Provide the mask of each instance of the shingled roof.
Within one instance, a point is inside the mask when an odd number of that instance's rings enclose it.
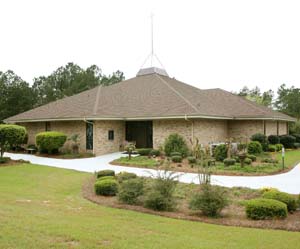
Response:
[[[155,119],[178,118],[199,118],[222,119],[261,119],[265,120],[270,119],[277,120],[294,121],[295,119],[289,116],[262,106],[226,91],[219,89],[202,90],[169,77],[154,70],[152,73],[148,70],[146,74],[141,74],[134,78],[109,86],[100,86],[83,92],[79,94],[61,99],[6,119],[5,122],[26,122],[60,120],[132,120]]]

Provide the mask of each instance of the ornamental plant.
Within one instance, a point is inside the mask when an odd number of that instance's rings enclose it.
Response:
[[[36,137],[36,143],[38,148],[40,152],[45,152],[49,154],[57,153],[60,148],[64,145],[67,139],[67,137],[64,133],[60,132],[50,131],[45,131],[47,132],[42,132],[37,134]]]

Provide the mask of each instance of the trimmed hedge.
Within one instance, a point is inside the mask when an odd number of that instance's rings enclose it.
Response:
[[[226,158],[226,160],[225,158],[223,162],[225,166],[228,166],[235,165],[236,161],[235,159],[231,158]]]
[[[48,132],[42,132],[37,134],[36,137],[36,144],[40,152],[46,152],[50,154],[57,152],[65,143],[67,139],[67,137],[64,133],[60,132],[50,131],[46,131]]]
[[[139,148],[141,149],[136,149],[137,153],[141,155],[142,156],[147,156],[151,154],[149,153],[153,150],[150,148]]]
[[[300,143],[294,143],[294,148],[299,149],[300,147]]]
[[[135,179],[130,179],[123,182],[120,185],[118,193],[118,198],[120,202],[132,205],[135,204],[136,204],[140,201],[138,199],[142,194],[143,196],[144,190],[143,191],[144,184],[143,179],[139,178],[133,178]]]
[[[244,161],[245,164],[250,165],[252,164],[252,160],[249,158],[245,158]]]
[[[19,145],[23,144],[27,133],[25,127],[17,125],[11,125],[1,124],[0,127],[0,157],[2,157],[5,151],[9,149],[10,147]]]
[[[279,136],[275,135],[269,135],[268,138],[268,142],[273,145],[281,143],[280,142],[280,140]]]
[[[137,176],[135,173],[125,172],[119,172],[121,173],[117,174],[117,179],[119,183],[121,183],[127,180],[133,179],[138,177]]]
[[[97,181],[98,181],[102,180],[100,181],[104,180],[108,180],[107,179],[111,180],[115,180],[116,179],[115,176],[104,176],[97,179]]]
[[[220,144],[222,145],[218,145],[214,150],[214,156],[217,161],[222,161],[220,162],[224,161],[224,160],[227,156],[227,146],[224,144]]]
[[[275,146],[276,148],[277,153],[278,152],[282,151],[283,145],[281,144],[276,144]]]
[[[107,176],[115,176],[115,172],[112,170],[103,170],[99,171],[96,173],[98,179],[99,178]]]
[[[291,195],[287,193],[281,192],[276,190],[273,190],[262,193],[264,194],[261,196],[266,199],[271,199],[275,200],[280,201],[286,204],[289,212],[291,212],[296,211],[297,207],[297,203],[296,198],[295,198]]]
[[[245,202],[246,208],[246,214],[248,218],[255,220],[260,220],[278,218],[286,218],[288,213],[287,206],[286,204],[279,201],[270,199],[259,198],[257,199],[253,199]]]
[[[188,155],[188,151],[189,151],[185,141],[181,135],[175,133],[175,134],[168,135],[170,136],[165,140],[164,149],[164,150],[167,156],[171,156],[171,153],[174,152],[180,152],[183,157],[185,157]]]
[[[248,157],[247,158],[251,159],[253,161],[251,162],[255,162],[257,159],[257,157],[255,155],[251,154],[250,154],[246,156]]]
[[[196,157],[192,156],[188,156],[190,157],[187,157],[187,159],[189,163],[189,164],[193,164],[196,163],[197,159],[196,161]]]
[[[172,162],[177,163],[181,163],[182,161],[182,157],[180,156],[172,156],[171,158]]]
[[[108,196],[112,196],[116,195],[118,189],[118,185],[116,180],[112,179],[107,179],[101,180],[97,180],[94,185],[95,193],[98,195]]]
[[[247,150],[249,154],[258,154],[262,153],[263,149],[262,151],[262,146],[260,142],[256,141],[251,141],[248,145],[248,146]]]
[[[294,136],[288,135],[282,135],[284,136],[280,136],[280,143],[286,148],[293,148],[294,146],[295,141],[296,143],[296,138]]]
[[[296,143],[300,143],[300,134],[293,134],[293,135],[296,139]]]
[[[271,152],[276,152],[276,146],[272,144],[273,145],[269,145],[268,147],[268,151]]]
[[[160,156],[160,150],[154,149],[153,148],[150,152],[151,157],[152,156],[157,156],[155,157]]]
[[[268,140],[266,135],[259,133],[255,133],[257,134],[252,135],[251,139],[252,141],[256,141],[260,143],[262,147],[263,152],[264,151],[267,151],[268,149]]]

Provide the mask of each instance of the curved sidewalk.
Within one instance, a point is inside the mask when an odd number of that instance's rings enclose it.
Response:
[[[140,176],[149,176],[157,173],[156,170],[112,165],[108,163],[118,158],[123,155],[118,152],[92,158],[78,159],[56,159],[43,157],[39,157],[34,155],[22,154],[5,153],[5,156],[11,157],[13,159],[21,159],[29,161],[34,164],[36,164],[61,168],[70,169],[86,172],[93,172],[104,169],[112,169],[117,172],[125,171],[135,173]],[[229,187],[246,187],[256,189],[264,187],[273,187],[285,192],[293,194],[300,194],[300,164],[299,164],[290,171],[286,173],[276,175],[264,176],[228,176],[212,175],[212,184],[214,184]],[[179,173],[179,182],[192,183],[198,183],[198,178],[196,173]]]

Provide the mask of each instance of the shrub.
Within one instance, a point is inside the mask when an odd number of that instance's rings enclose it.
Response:
[[[25,138],[27,133],[25,127],[17,125],[12,125],[0,124],[0,157],[2,157],[5,151],[9,149],[10,147],[17,146],[22,144]]]
[[[300,143],[294,143],[294,148],[298,149],[299,147],[300,149]]]
[[[256,141],[260,143],[262,147],[263,152],[264,151],[267,151],[268,149],[268,141],[267,137],[263,134],[259,133],[255,133],[257,134],[252,135],[251,139],[252,141]]]
[[[222,161],[220,162],[224,161],[224,160],[227,156],[227,146],[224,144],[223,144],[216,146],[216,147],[214,151],[214,156],[217,161]]]
[[[277,218],[286,218],[287,216],[287,206],[286,204],[276,200],[259,198],[258,199],[254,199],[247,201],[246,202],[246,214],[249,219],[259,220]]]
[[[276,146],[274,145],[269,145],[268,147],[268,151],[271,152],[276,152]]]
[[[155,157],[160,156],[160,150],[154,149],[153,148],[150,152],[151,157],[152,156],[157,156]]]
[[[150,155],[150,153],[152,149],[150,148],[139,148],[141,149],[136,149],[137,153],[141,155],[142,156],[146,156]]]
[[[225,158],[223,162],[225,166],[228,166],[235,165],[236,161],[235,159],[231,158],[226,158],[226,160]]]
[[[0,164],[2,164],[6,163],[12,159],[8,157],[0,157]]]
[[[277,153],[278,152],[282,151],[283,145],[281,144],[276,144],[275,146],[276,148]]]
[[[255,141],[251,141],[248,145],[248,146],[247,150],[249,154],[258,154],[262,153],[262,147],[260,143],[261,142]]]
[[[300,134],[293,134],[294,138],[295,136],[296,142],[296,143],[300,143]]]
[[[170,211],[174,209],[176,205],[174,194],[177,183],[177,181],[173,180],[176,178],[176,174],[172,173],[167,173],[169,172],[165,171],[162,173],[158,173],[158,174],[157,178],[153,180],[153,186],[151,187],[151,191],[149,191],[145,198],[144,205],[146,207],[154,210],[165,211]]]
[[[196,163],[197,159],[196,161],[196,157],[192,156],[190,156],[186,159],[188,159],[189,164],[193,164]]]
[[[293,148],[294,146],[295,141],[296,143],[296,138],[294,136],[288,135],[284,135],[280,137],[280,143],[286,148]]]
[[[219,215],[223,208],[227,206],[228,205],[228,201],[227,196],[224,191],[221,188],[217,187],[206,184],[202,186],[200,191],[193,195],[189,203],[190,209],[195,210],[199,210],[205,215],[214,217]]]
[[[48,132],[42,132],[37,134],[36,137],[36,142],[37,146],[40,151],[44,151],[50,154],[57,152],[64,144],[66,142],[67,138],[67,137],[64,133],[60,132],[50,131],[46,131]]]
[[[187,156],[188,152],[188,148],[185,141],[184,141],[183,137],[177,134],[171,134],[166,140],[164,146],[164,150],[167,156],[170,156],[172,152],[180,152],[183,157]]]
[[[98,179],[99,178],[106,176],[115,176],[115,172],[112,170],[103,170],[99,171],[96,173]]]
[[[280,139],[279,136],[275,135],[269,135],[268,138],[268,142],[273,145],[280,143]]]
[[[255,155],[251,154],[250,154],[246,156],[248,157],[247,158],[251,159],[253,161],[251,162],[255,162],[257,159],[257,157]]]
[[[291,195],[287,193],[281,192],[276,190],[273,190],[262,193],[264,194],[261,196],[266,199],[271,199],[279,201],[285,203],[287,206],[288,211],[291,212],[295,211],[297,208],[297,203],[296,198],[295,198]]]
[[[121,173],[117,174],[117,179],[119,183],[123,183],[121,182],[131,179],[137,178],[137,175],[135,173],[125,172],[119,172]]]
[[[252,164],[252,160],[249,158],[245,158],[244,161],[245,164],[250,165]]]
[[[170,153],[171,158],[173,156],[181,156],[182,158],[182,154],[179,152],[174,152]]]
[[[278,163],[278,160],[277,159],[269,158],[265,158],[261,160],[263,163],[272,163],[273,164]]]
[[[172,156],[171,158],[172,162],[177,163],[181,163],[182,161],[182,157],[180,156]]]
[[[113,180],[117,179],[113,176],[104,176],[97,179],[97,181],[98,181],[102,180],[100,181],[104,180],[108,180],[106,179]]]
[[[132,178],[122,182],[119,187],[118,196],[118,198],[120,202],[132,205],[132,204],[136,204],[138,203],[138,199],[142,194],[143,196],[143,188],[144,184],[143,179],[139,178]]]
[[[96,181],[94,186],[95,190],[95,192],[97,195],[112,196],[116,195],[117,191],[117,181],[112,179],[108,179],[104,180],[98,180]]]

